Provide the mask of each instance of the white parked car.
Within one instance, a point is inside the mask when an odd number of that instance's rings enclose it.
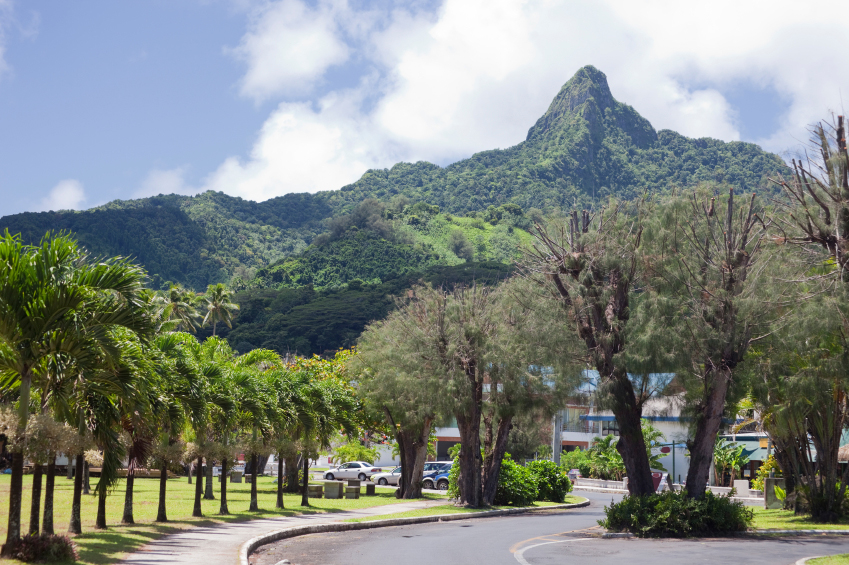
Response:
[[[386,485],[397,485],[402,476],[401,467],[399,466],[389,472],[385,472],[376,474],[371,477],[371,480],[377,484],[385,486]]]
[[[359,479],[364,481],[373,475],[382,472],[381,468],[373,466],[366,462],[356,461],[354,462],[349,462],[327,470],[323,474],[325,480],[330,480]]]

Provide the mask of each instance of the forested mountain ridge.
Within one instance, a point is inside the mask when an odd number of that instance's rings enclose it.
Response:
[[[604,74],[593,67],[583,67],[561,89],[544,115],[531,127],[526,140],[514,147],[485,151],[443,168],[426,162],[396,164],[393,168],[368,170],[359,180],[340,189],[313,194],[290,194],[258,203],[211,191],[194,197],[170,195],[111,203],[91,210],[25,213],[0,218],[0,229],[22,234],[27,242],[36,242],[49,230],[70,230],[93,254],[131,256],[147,267],[154,287],[161,288],[172,282],[201,290],[209,283],[253,280],[255,272],[268,269],[306,250],[316,237],[328,229],[332,220],[370,197],[386,203],[400,196],[438,206],[443,213],[464,214],[513,203],[525,210],[584,207],[611,194],[628,199],[645,190],[662,190],[672,185],[685,186],[704,180],[724,181],[745,191],[766,187],[765,177],[787,170],[780,158],[748,143],[687,138],[669,130],[657,131],[631,107],[613,99]],[[419,269],[435,262],[426,259],[407,270]],[[451,264],[450,254],[442,254],[436,263]],[[306,270],[320,272],[314,265]]]

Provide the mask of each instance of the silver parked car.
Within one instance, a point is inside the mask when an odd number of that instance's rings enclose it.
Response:
[[[373,475],[382,472],[381,468],[373,466],[366,462],[356,461],[354,462],[348,462],[325,471],[323,475],[325,480],[331,480],[358,479],[364,481]]]
[[[401,467],[400,466],[390,471],[376,474],[371,477],[371,481],[383,486],[388,485],[398,485],[399,481],[402,477]]]

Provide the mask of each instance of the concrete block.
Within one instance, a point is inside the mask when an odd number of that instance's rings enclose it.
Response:
[[[358,487],[358,489],[361,485],[361,481],[358,479],[349,479],[347,482],[347,486],[352,487]]]
[[[374,496],[375,494],[375,484],[373,483],[367,483],[366,486],[366,490],[365,495],[368,496]]]
[[[733,486],[736,491],[736,496],[741,497],[749,497],[749,481],[744,479],[742,480],[735,480]]]
[[[324,484],[325,488],[325,498],[330,499],[339,499],[343,498],[343,484],[340,482],[328,482]]]
[[[231,472],[230,477],[230,482],[233,483],[242,483],[243,476],[243,472],[235,470]]]
[[[308,498],[323,498],[323,485],[308,485]]]
[[[347,486],[345,489],[345,499],[358,499],[360,496],[360,486]]]
[[[778,499],[775,493],[775,486],[777,486],[784,490],[786,487],[784,478],[766,478],[764,481],[764,493],[765,509],[782,509],[784,504],[783,501]]]

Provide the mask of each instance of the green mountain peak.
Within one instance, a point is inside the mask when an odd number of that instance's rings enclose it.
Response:
[[[621,130],[630,137],[633,144],[641,148],[646,148],[657,141],[657,133],[648,121],[637,113],[633,108],[616,100],[611,93],[605,74],[593,66],[585,66],[577,71],[573,77],[563,85],[546,112],[529,131],[526,140],[531,141],[558,136],[581,127],[586,127],[591,136],[588,141],[598,145],[605,136],[605,117],[613,118],[608,125]]]

